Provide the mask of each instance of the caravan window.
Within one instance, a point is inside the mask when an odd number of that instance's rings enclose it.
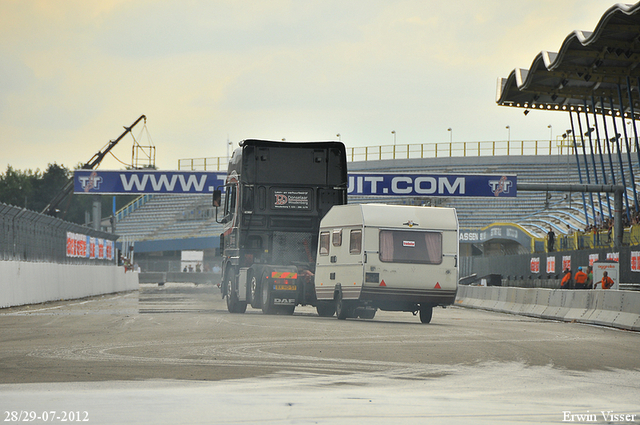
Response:
[[[380,230],[380,243],[379,256],[381,261],[386,262],[411,263],[434,264],[440,264],[442,261],[442,234],[434,232],[399,230]]]
[[[332,242],[333,246],[341,246],[342,244],[342,229],[336,229],[338,230],[333,230],[332,238]]]
[[[330,235],[329,231],[324,231],[320,233],[319,248],[319,254],[324,256],[329,255]]]
[[[362,230],[357,229],[359,230],[351,230],[350,233],[350,244],[349,248],[350,250],[350,254],[359,254],[361,253],[362,241]]]

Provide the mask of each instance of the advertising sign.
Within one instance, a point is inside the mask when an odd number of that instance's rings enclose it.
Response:
[[[182,194],[189,193],[193,194],[210,193],[225,182],[226,174],[217,172],[166,171],[142,171],[138,170],[130,171],[108,171],[86,170],[75,170],[74,175],[74,194],[116,194],[167,193]]]
[[[272,189],[272,208],[277,209],[309,210],[311,207],[311,190],[284,190]]]
[[[549,256],[551,257],[547,257],[546,266],[546,271],[548,274],[555,273],[555,268],[556,270],[555,264],[556,266],[555,257],[556,256]]]
[[[71,232],[67,232],[66,251],[66,256],[72,258],[106,259],[110,260],[114,260],[115,245],[114,241],[90,237],[86,235]]]
[[[640,251],[631,251],[630,255],[631,271],[634,272],[640,272]]]
[[[597,261],[593,263],[593,275],[594,289],[607,289],[602,286],[603,280],[604,278],[605,284],[609,281],[604,276],[605,272],[608,278],[610,278],[613,282],[612,286],[608,289],[615,290],[619,289],[619,263],[614,261]]]
[[[563,256],[562,259],[562,271],[564,271],[568,269],[571,270],[571,256],[569,255],[567,256]]]
[[[424,174],[420,173],[349,173],[348,178],[348,194],[360,196],[389,196],[488,197],[516,197],[517,176],[511,175]],[[156,193],[193,194],[210,193],[225,183],[226,174],[222,172],[187,171],[126,170],[120,171],[76,170],[74,174],[74,194],[151,194]]]
[[[530,269],[531,273],[540,273],[540,258],[538,257],[532,257],[530,261]]]
[[[399,173],[349,173],[348,180],[348,194],[366,196],[403,196],[474,197],[517,197],[516,189],[517,177],[513,175],[480,175],[446,174]]]

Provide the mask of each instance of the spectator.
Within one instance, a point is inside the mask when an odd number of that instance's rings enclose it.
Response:
[[[572,275],[570,269],[567,268],[564,273],[565,273],[561,281],[561,289],[571,289],[572,279]]]
[[[578,270],[575,275],[575,289],[587,289],[587,285],[588,275],[582,271],[582,267],[578,267]]]
[[[609,277],[608,276],[608,272],[606,271],[603,272],[603,277],[600,283],[601,283],[602,289],[609,289],[614,285],[614,281]]]
[[[549,231],[547,234],[547,246],[548,252],[552,252],[554,249],[555,238],[555,234],[550,226]]]

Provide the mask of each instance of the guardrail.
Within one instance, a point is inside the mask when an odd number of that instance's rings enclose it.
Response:
[[[565,251],[585,249],[610,248],[614,249],[613,233],[606,230],[601,230],[594,232],[575,232],[570,235],[558,235],[555,245],[556,251]],[[623,230],[623,240],[622,242],[624,246],[631,246],[640,245],[640,225],[633,225]],[[546,238],[532,238],[532,252],[537,253],[544,252],[548,252]]]
[[[573,153],[573,144],[566,140],[559,139],[557,140],[487,141],[465,142],[443,142],[416,144],[400,144],[363,147],[347,147],[347,160],[352,162],[359,161],[397,159],[456,157],[462,157],[526,155],[547,155],[556,154],[560,155]],[[178,159],[178,170],[200,170],[221,171],[226,170],[229,157],[211,157]],[[589,145],[584,147],[590,153]]]
[[[82,256],[68,245],[74,243],[81,235],[85,242],[89,238],[95,238],[103,240],[114,241],[117,236],[32,211],[0,203],[0,260],[13,261],[47,262],[71,264],[106,264],[115,262],[102,257],[92,256],[86,252]],[[90,247],[84,246],[85,250]]]
[[[144,204],[150,199],[154,196],[150,194],[142,194],[137,198],[132,201],[122,208],[116,213],[116,222],[120,222],[122,220],[128,215]]]

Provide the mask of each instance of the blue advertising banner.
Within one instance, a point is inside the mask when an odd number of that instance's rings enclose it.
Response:
[[[511,175],[424,174],[420,173],[348,173],[348,194],[354,196],[403,196],[474,197],[516,197],[517,176]],[[218,172],[186,171],[115,171],[75,170],[74,175],[74,193],[83,194],[128,194],[155,193],[194,194],[211,193],[216,187],[224,185],[226,174]]]
[[[516,187],[517,179],[516,175],[480,175],[404,173],[397,172],[393,173],[349,173],[348,195],[361,196],[409,196],[468,197],[516,197]]]
[[[212,172],[180,171],[143,171],[139,170],[123,171],[75,170],[74,175],[74,193],[81,194],[131,194],[152,193],[197,194],[214,192],[215,188],[224,184],[226,173]]]

